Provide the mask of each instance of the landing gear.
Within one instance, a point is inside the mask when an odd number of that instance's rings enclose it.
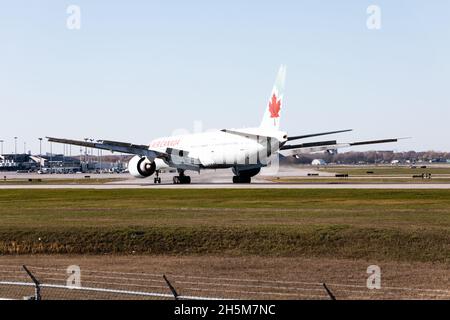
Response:
[[[159,173],[160,173],[158,169],[156,172],[156,175],[154,179],[154,184],[161,184],[161,178],[159,177]]]
[[[173,183],[176,184],[189,184],[191,183],[191,179],[190,176],[174,176],[173,179]]]
[[[235,175],[233,178],[233,183],[237,184],[239,183],[243,184],[247,184],[251,183],[251,177],[255,176],[259,173],[261,168],[259,167],[248,169],[236,167],[235,166],[232,170]]]
[[[233,183],[237,184],[238,183],[244,183],[248,184],[251,183],[251,177],[249,176],[233,176]]]
[[[191,177],[189,176],[184,175],[184,170],[178,170],[179,176],[174,176],[173,179],[173,183],[176,184],[190,184],[191,182]]]

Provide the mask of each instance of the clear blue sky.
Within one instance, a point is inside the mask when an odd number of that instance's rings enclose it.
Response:
[[[354,132],[340,136],[341,141],[410,136],[414,138],[391,146],[380,146],[380,150],[431,150],[450,151],[449,124],[450,115],[450,2],[445,0],[349,1],[127,1],[78,0],[67,1],[0,1],[0,139],[6,139],[5,151],[13,151],[13,136],[19,136],[19,150],[23,151],[23,141],[27,141],[27,148],[37,152],[39,135],[78,138],[90,137],[144,143],[180,128],[192,131],[196,120],[202,121],[203,129],[259,125],[279,64],[288,65],[285,107],[282,114],[282,128],[292,135],[338,129],[354,128]],[[382,11],[382,29],[377,31],[366,29],[367,7],[372,4],[379,5]],[[81,6],[81,30],[66,29],[67,7],[72,4]]]

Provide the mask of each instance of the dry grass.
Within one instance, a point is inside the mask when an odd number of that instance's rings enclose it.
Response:
[[[429,263],[399,263],[371,260],[359,260],[316,258],[290,258],[249,256],[245,257],[195,256],[113,256],[109,255],[95,256],[14,256],[0,257],[0,280],[5,274],[13,277],[9,280],[29,281],[19,266],[25,263],[43,283],[65,284],[67,276],[65,270],[70,265],[80,265],[82,286],[169,293],[167,287],[162,280],[162,274],[166,274],[180,294],[190,295],[247,299],[329,299],[320,284],[325,281],[338,299],[448,299],[450,295],[450,268],[447,264]],[[379,265],[382,273],[382,290],[368,290],[366,286],[367,274],[367,267],[374,264]],[[76,296],[67,292],[46,290],[46,298],[60,299],[67,298],[97,298],[110,299],[127,298],[122,295],[92,295]],[[32,294],[32,290],[18,292],[7,286],[0,286],[0,295],[5,296],[16,294],[17,299],[26,294]],[[17,271],[16,273],[2,273],[2,270]]]

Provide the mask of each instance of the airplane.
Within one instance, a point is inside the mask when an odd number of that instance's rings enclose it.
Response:
[[[227,129],[175,136],[158,138],[145,145],[106,140],[88,141],[47,137],[48,141],[52,142],[106,150],[134,155],[128,163],[129,174],[137,178],[147,178],[155,174],[154,183],[161,183],[160,172],[171,168],[178,170],[178,175],[173,177],[173,184],[191,184],[191,178],[184,172],[214,169],[232,169],[234,174],[232,183],[251,183],[251,178],[260,173],[261,168],[268,166],[278,155],[298,157],[302,154],[325,152],[333,153],[342,148],[364,145],[397,142],[399,139],[389,139],[343,143],[339,143],[335,140],[320,141],[297,144],[291,144],[292,141],[353,131],[350,129],[291,136],[284,131],[280,130],[280,119],[283,108],[286,68],[283,64],[280,68],[260,125],[256,127],[237,129]]]

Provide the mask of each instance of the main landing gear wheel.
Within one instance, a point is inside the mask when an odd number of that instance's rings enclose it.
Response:
[[[251,177],[247,176],[233,176],[233,183],[237,184],[238,183],[247,183],[245,184],[251,183]]]
[[[178,171],[179,175],[173,177],[173,183],[176,184],[190,184],[191,182],[191,177],[184,174],[184,170],[180,169],[178,169]]]
[[[182,175],[184,176],[174,176],[173,179],[173,183],[176,184],[190,184],[191,182],[191,178],[190,176],[186,176]]]

